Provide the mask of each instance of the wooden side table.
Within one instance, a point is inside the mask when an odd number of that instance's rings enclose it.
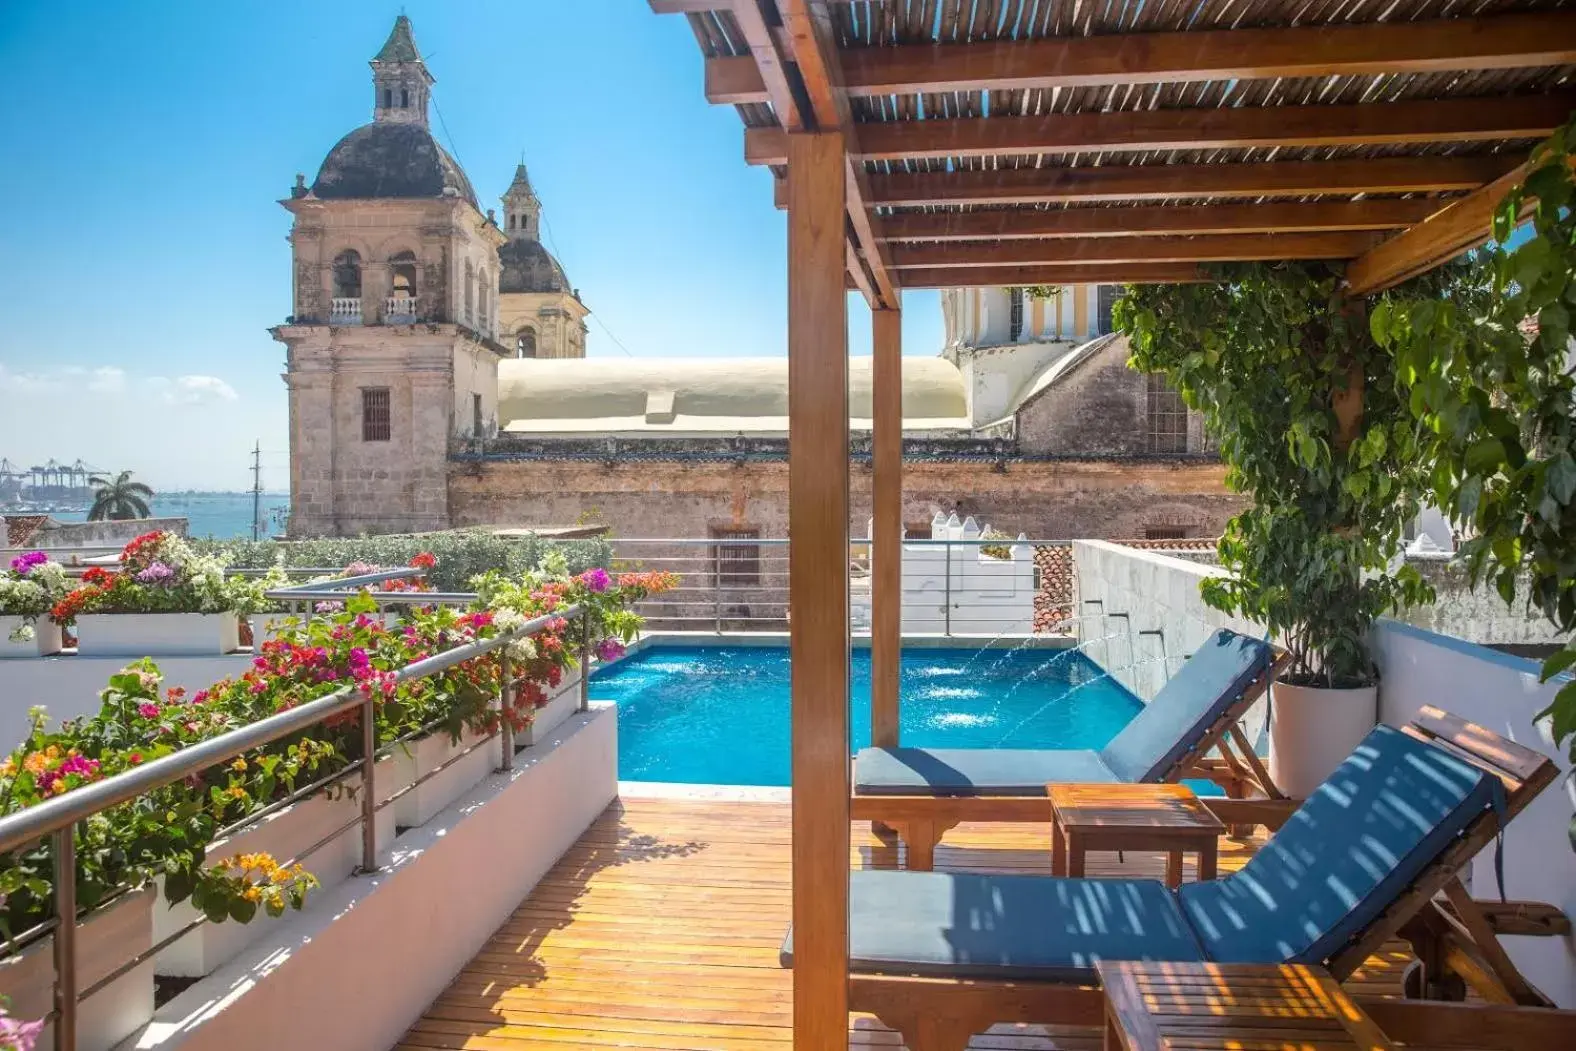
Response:
[[[1046,787],[1052,808],[1052,871],[1056,876],[1084,876],[1085,856],[1089,850],[1161,850],[1167,853],[1166,884],[1175,889],[1181,882],[1183,852],[1197,851],[1199,880],[1216,878],[1218,839],[1226,827],[1201,803],[1190,789],[1180,784],[1050,784]]]
[[[1316,1048],[1320,1051],[1397,1051],[1395,1046],[1326,971],[1305,965],[1212,964],[1100,961],[1096,966],[1106,997],[1105,1051],[1228,1051],[1247,1048]]]

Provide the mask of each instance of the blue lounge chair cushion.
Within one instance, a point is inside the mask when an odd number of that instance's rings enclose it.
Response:
[[[941,796],[1008,795],[1042,795],[1048,782],[1108,783],[1119,780],[1095,750],[865,748],[857,754],[854,769],[855,793],[871,795],[910,794]]]
[[[1028,876],[861,870],[850,874],[850,968],[855,973],[1083,982],[1095,981],[1094,964],[1101,959],[1199,962],[1205,959],[1169,890],[1159,880],[1059,879]],[[792,966],[792,930],[780,950],[783,966]]]
[[[1178,893],[1183,911],[1210,959],[1217,962],[1325,962],[1376,919],[1471,822],[1493,804],[1500,784],[1490,775],[1438,748],[1383,725],[1377,727],[1241,870],[1221,880],[1184,885]]]
[[[1222,628],[1201,646],[1155,696],[1103,749],[1100,756],[1120,781],[1138,783],[1163,780],[1214,723],[1221,719],[1272,663],[1272,649],[1267,643]]]

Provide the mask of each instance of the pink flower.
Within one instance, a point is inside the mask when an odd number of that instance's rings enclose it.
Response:
[[[148,703],[143,703],[138,706],[138,712],[144,719],[153,719],[158,717],[160,710],[156,704]]]
[[[623,656],[626,651],[626,647],[619,640],[609,637],[599,641],[595,651],[598,658],[603,662],[611,661]]]
[[[597,567],[583,573],[580,579],[590,591],[598,593],[606,591],[610,584],[610,579],[606,570]]]

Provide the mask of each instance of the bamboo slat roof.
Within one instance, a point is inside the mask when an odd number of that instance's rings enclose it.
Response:
[[[649,0],[655,11],[686,13],[703,54],[708,99],[734,105],[744,125],[746,159],[784,176],[787,132],[841,129],[850,159],[851,275],[875,302],[898,288],[1098,280],[1189,280],[1201,261],[1298,258],[1360,259],[1383,241],[1408,238],[1348,271],[1354,285],[1378,288],[1442,261],[1486,235],[1484,199],[1511,184],[1470,196],[1512,172],[1534,146],[1576,109],[1576,0]]]

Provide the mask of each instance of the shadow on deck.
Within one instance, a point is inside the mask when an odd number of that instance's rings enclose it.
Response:
[[[789,807],[784,804],[635,798],[616,801],[578,841],[407,1034],[398,1048],[512,1051],[608,1047],[724,1051],[779,1048],[791,1043],[791,974],[778,966],[778,948],[790,917]],[[949,833],[936,854],[936,868],[1049,873],[1048,829],[1033,825],[964,825]],[[1000,1025],[973,1041],[970,1051],[1099,1051],[1101,1040],[1095,1028]],[[1395,994],[1408,953],[1399,942],[1354,974],[1347,987],[1367,995]],[[1162,855],[1130,853],[1089,855],[1089,876],[1161,877]],[[869,867],[892,867],[901,855],[855,824],[854,863]],[[850,1045],[897,1049],[898,1037],[871,1017],[851,1018]],[[1220,870],[1233,871],[1249,857],[1256,844],[1222,840]],[[1184,878],[1194,877],[1190,857]]]

